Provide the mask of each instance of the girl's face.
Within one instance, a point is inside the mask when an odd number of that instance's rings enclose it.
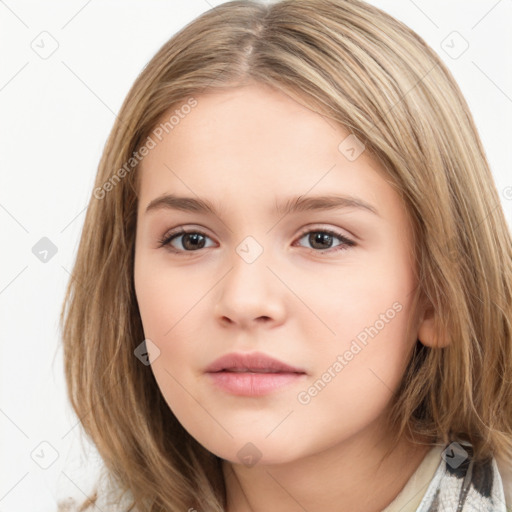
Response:
[[[353,136],[279,92],[261,85],[253,85],[199,96],[174,113],[174,121],[151,136],[156,144],[142,161],[134,274],[136,293],[154,376],[167,403],[184,428],[202,445],[221,458],[247,466],[288,462],[356,440],[384,437],[387,432],[383,416],[397,387],[418,334],[419,318],[412,305],[414,287],[412,232],[402,201],[384,177],[383,170]],[[218,359],[229,354],[241,356],[216,363]],[[264,356],[281,362],[272,365]]]

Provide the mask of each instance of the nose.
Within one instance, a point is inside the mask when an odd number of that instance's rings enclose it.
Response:
[[[233,257],[231,267],[219,284],[219,294],[215,306],[215,316],[223,326],[237,326],[244,329],[248,329],[263,325],[271,327],[281,324],[284,320],[286,312],[286,287],[276,276],[275,270],[269,268],[267,259],[262,254],[257,260],[250,263],[246,261],[237,254]]]

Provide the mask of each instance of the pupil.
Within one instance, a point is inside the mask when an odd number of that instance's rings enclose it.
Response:
[[[187,248],[202,248],[204,244],[204,238],[202,235],[198,234],[185,234],[183,238],[183,244],[186,249],[187,247],[187,241],[191,243],[191,246]],[[201,243],[200,238],[203,238],[202,243],[201,245],[200,241]]]
[[[310,241],[311,245],[315,248],[325,249],[325,247],[315,247],[316,242],[317,243],[322,244],[322,243],[326,244],[330,246],[330,242],[332,241],[332,236],[328,234],[316,232],[318,233],[310,235]]]

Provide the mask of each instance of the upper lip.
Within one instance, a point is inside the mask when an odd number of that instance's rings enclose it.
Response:
[[[255,352],[253,353],[229,353],[217,359],[206,368],[204,372],[213,373],[223,371],[237,371],[241,372],[246,371],[277,373],[306,373],[303,369],[296,367],[290,365],[269,356],[263,353]]]

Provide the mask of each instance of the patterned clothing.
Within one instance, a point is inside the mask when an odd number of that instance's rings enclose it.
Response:
[[[436,472],[416,512],[507,512],[503,483],[495,459],[477,464],[472,458],[473,452],[470,444],[451,443],[444,452],[445,459]],[[457,455],[453,445],[457,445],[469,455],[462,461],[454,461]]]
[[[486,462],[474,463],[471,443],[453,442],[445,447],[439,446],[434,446],[424,459],[399,495],[381,512],[512,512],[511,494],[512,481],[506,480],[511,476],[506,467],[499,467],[497,460],[493,458]],[[502,471],[504,476],[502,480]]]

